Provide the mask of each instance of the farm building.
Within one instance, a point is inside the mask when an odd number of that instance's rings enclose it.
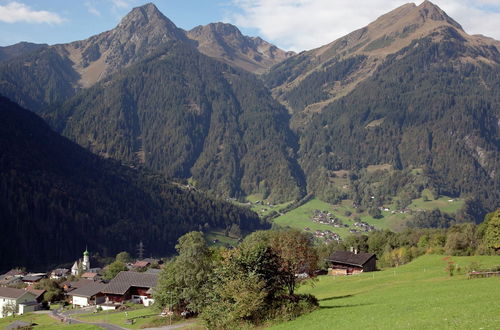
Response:
[[[376,271],[376,255],[369,253],[359,253],[356,251],[352,252],[346,251],[335,251],[328,259],[330,266],[329,270],[329,274],[334,275],[346,275],[357,274],[363,272]]]
[[[152,297],[152,289],[156,286],[158,274],[143,273],[128,271],[122,271],[104,287],[102,291],[106,298],[106,302],[122,303],[126,301],[132,301],[144,304],[146,306],[152,305],[154,301]]]

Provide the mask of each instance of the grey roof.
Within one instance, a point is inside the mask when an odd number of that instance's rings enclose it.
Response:
[[[22,280],[25,281],[34,282],[38,281],[42,279],[47,276],[39,275],[26,275],[28,276],[24,276]]]
[[[105,288],[106,284],[98,282],[94,282],[89,284],[82,287],[80,287],[68,293],[68,295],[72,296],[91,297],[97,294],[103,290]]]
[[[361,267],[368,261],[373,257],[376,257],[375,254],[367,253],[358,253],[356,254],[352,252],[344,251],[335,251],[329,258],[330,261],[350,265],[359,266]]]
[[[27,322],[21,321],[17,321],[13,322],[5,328],[8,330],[17,329],[21,329],[30,327],[32,324]]]
[[[134,287],[151,288],[155,287],[157,283],[157,274],[144,273],[129,271],[122,271],[114,278],[109,282],[102,292],[112,294],[125,294],[130,287]]]
[[[28,291],[20,289],[11,288],[5,287],[0,287],[0,297],[11,298],[17,299],[26,293],[28,293]]]
[[[146,273],[151,274],[159,274],[161,271],[161,269],[149,268],[151,269],[146,270],[145,274]]]

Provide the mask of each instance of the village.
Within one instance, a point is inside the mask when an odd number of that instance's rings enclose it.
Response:
[[[311,222],[332,226],[336,228],[349,228],[350,226],[334,215],[330,212],[315,209],[311,218]],[[340,235],[330,230],[316,230],[313,234],[315,238],[323,239],[325,243],[329,243],[333,241],[340,241],[341,239]],[[365,233],[370,232],[375,230],[375,227],[361,220],[358,220],[353,223],[353,228],[349,229],[349,233]],[[312,230],[308,227],[305,227],[304,230],[308,232]]]
[[[82,257],[74,262],[72,268],[58,268],[44,273],[29,273],[21,269],[13,269],[0,276],[0,318],[7,317],[14,314],[21,315],[26,313],[49,309],[52,302],[56,302],[69,308],[86,308],[93,305],[95,311],[121,310],[125,308],[126,303],[139,304],[145,306],[152,306],[154,302],[153,295],[153,290],[156,286],[162,260],[150,258],[145,258],[131,262],[125,263],[125,269],[119,271],[110,279],[106,279],[106,269],[91,266],[90,253],[85,249]],[[66,321],[66,317],[53,311],[52,317],[60,318],[61,322]],[[59,294],[52,293],[53,287]]]
[[[72,268],[57,268],[48,272],[36,273],[29,273],[21,269],[13,269],[0,276],[0,318],[18,315],[45,310],[51,310],[48,315],[70,325],[72,320],[61,308],[65,306],[65,310],[79,310],[88,311],[90,307],[94,312],[115,310],[124,311],[132,304],[148,307],[154,304],[153,293],[158,281],[158,277],[163,263],[161,259],[146,258],[126,263],[126,270],[119,271],[112,279],[106,279],[106,271],[111,265],[104,268],[92,267],[89,250],[85,250],[82,257],[74,262]],[[361,253],[351,247],[351,251],[336,251],[328,259],[330,266],[327,272],[331,275],[347,275],[376,270],[376,255],[368,253]],[[339,235],[327,230],[325,234],[315,233],[326,239],[331,240],[340,240]],[[51,292],[52,288],[46,289],[47,283],[60,289],[60,293],[57,297]],[[13,330],[17,326],[30,325],[16,320],[12,326]],[[51,304],[58,305],[57,310],[51,309]]]

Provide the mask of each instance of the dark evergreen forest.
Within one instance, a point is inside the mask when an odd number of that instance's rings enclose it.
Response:
[[[187,232],[201,228],[228,228],[235,223],[245,232],[268,227],[252,211],[224,202],[210,199],[199,193],[182,189],[168,182],[159,175],[123,166],[113,160],[106,160],[87,151],[76,144],[52,131],[42,119],[5,98],[0,97],[0,215],[0,271],[15,266],[22,266],[30,269],[72,261],[79,256],[85,247],[104,256],[112,256],[121,251],[134,251],[138,242],[143,241],[148,248],[148,253],[155,255],[165,255],[173,252],[176,239]]]

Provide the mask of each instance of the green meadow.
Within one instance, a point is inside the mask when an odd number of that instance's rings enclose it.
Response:
[[[498,329],[500,324],[500,277],[476,279],[468,279],[464,271],[472,261],[479,262],[484,269],[500,265],[500,256],[451,257],[451,259],[462,269],[461,273],[450,276],[445,270],[447,262],[443,256],[425,255],[406,265],[396,268],[346,277],[321,276],[314,286],[303,285],[298,292],[314,294],[319,300],[321,305],[318,310],[289,322],[282,323],[271,327],[273,329],[385,329]]]
[[[353,226],[356,217],[378,229],[389,229],[394,231],[398,231],[405,228],[406,221],[411,215],[407,213],[392,212],[396,210],[395,203],[388,205],[389,211],[382,211],[383,218],[378,219],[374,218],[365,211],[360,213],[354,208],[351,200],[344,200],[341,204],[332,205],[315,198],[302,205],[272,220],[275,223],[281,226],[302,229],[308,226],[312,231],[319,230],[330,230],[337,233],[343,237],[349,235],[349,229],[357,229]],[[453,199],[446,196],[442,196],[435,200],[426,200],[423,198],[415,199],[407,208],[417,213],[420,210],[430,210],[439,209],[443,212],[452,213],[456,213],[464,204],[463,200],[459,199]],[[349,228],[336,228],[332,226],[312,222],[311,220],[314,210],[328,211],[341,220],[346,224],[350,226]]]
[[[62,328],[67,329],[84,330],[88,330],[101,329],[101,327],[96,326],[92,325],[82,324],[75,324],[71,325],[62,323],[46,314],[34,313],[26,313],[28,314],[13,317],[11,316],[3,318],[0,318],[0,329],[6,329],[12,322],[17,321],[21,321],[29,323],[35,324],[34,329],[55,330]]]

